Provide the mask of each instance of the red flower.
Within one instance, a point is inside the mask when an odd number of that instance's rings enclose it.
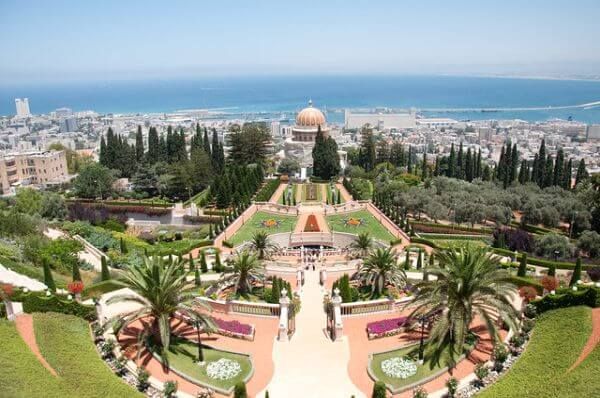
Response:
[[[2,284],[1,287],[2,290],[4,295],[7,297],[11,297],[13,295],[14,291],[14,286],[10,284]]]
[[[531,301],[533,299],[537,296],[537,292],[535,288],[531,286],[524,286],[519,289],[519,295],[527,302]]]
[[[84,287],[83,282],[79,281],[74,281],[70,283],[69,283],[67,287],[69,292],[72,294],[79,294],[83,291]]]
[[[555,277],[551,276],[544,276],[546,277],[542,278],[541,283],[545,290],[550,291],[555,291],[558,285],[558,281]]]

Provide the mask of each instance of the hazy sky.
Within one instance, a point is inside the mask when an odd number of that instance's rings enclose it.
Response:
[[[493,1],[357,1],[353,0],[337,1],[251,1],[153,1],[113,0],[91,1],[48,1],[0,0],[0,47],[2,51],[0,77],[1,82],[48,81],[75,79],[124,79],[150,77],[179,77],[232,74],[355,73],[490,73],[544,75],[557,73],[580,74],[600,74],[600,0]]]

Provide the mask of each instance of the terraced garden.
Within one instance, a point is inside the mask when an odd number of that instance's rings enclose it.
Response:
[[[357,234],[367,232],[374,238],[387,243],[394,239],[394,236],[374,217],[367,210],[359,210],[359,211],[343,214],[327,216],[326,219],[331,231]]]
[[[228,241],[236,246],[243,242],[251,240],[254,233],[258,231],[263,231],[270,235],[273,234],[287,232],[291,232],[296,224],[296,217],[292,216],[276,215],[269,213],[259,211],[252,216]]]

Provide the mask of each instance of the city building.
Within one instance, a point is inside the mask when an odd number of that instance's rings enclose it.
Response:
[[[68,117],[61,119],[59,123],[60,127],[60,131],[61,133],[72,132],[76,132],[78,128],[78,126],[77,121],[75,117]]]
[[[69,177],[67,167],[66,156],[65,151],[35,151],[33,152],[12,153],[0,156],[0,192],[4,195],[13,193],[16,187],[30,185],[37,185],[43,187],[50,185],[59,184],[68,181]]]
[[[28,98],[16,98],[15,100],[16,112],[17,117],[27,117],[31,116],[29,105]]]
[[[359,129],[368,124],[379,131],[390,130],[411,129],[416,127],[417,123],[416,114],[411,111],[403,113],[371,112],[356,112],[349,110],[345,110],[345,127],[348,129]]]
[[[586,136],[587,140],[596,140],[600,139],[600,124],[595,124],[591,125],[588,125],[586,131]]]

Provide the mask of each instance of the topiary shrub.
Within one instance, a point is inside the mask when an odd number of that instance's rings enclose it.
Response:
[[[448,397],[450,398],[454,398],[456,394],[458,387],[458,381],[456,378],[452,377],[451,378],[447,380],[445,384],[448,390]]]
[[[489,373],[489,369],[486,367],[484,363],[478,363],[475,368],[474,372],[477,378],[477,382],[479,386],[483,386],[483,380],[487,377]]]
[[[138,370],[136,380],[136,386],[139,391],[143,392],[147,390],[149,386],[149,379],[150,375],[147,370],[143,367],[139,367]]]
[[[372,394],[372,398],[386,398],[387,395],[385,383],[381,381],[378,381],[374,383]]]
[[[234,388],[234,398],[246,398],[248,397],[245,383],[241,382],[237,382]]]
[[[413,390],[413,398],[426,398],[428,397],[428,393],[427,392],[422,386],[420,386]]]
[[[178,389],[178,385],[177,381],[168,381],[164,383],[162,396],[165,398],[170,398],[175,397]]]

